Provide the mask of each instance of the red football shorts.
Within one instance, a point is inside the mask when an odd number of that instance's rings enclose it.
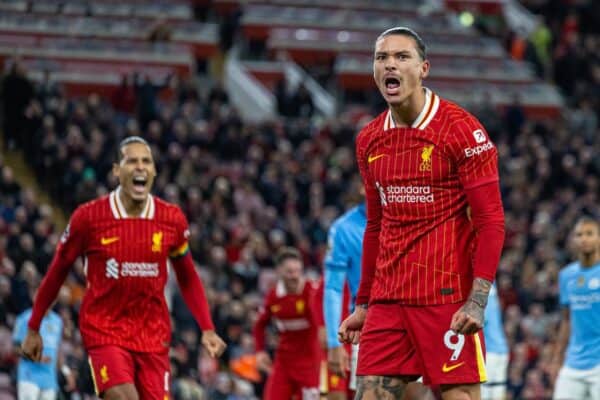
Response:
[[[449,328],[453,314],[461,307],[463,303],[429,306],[407,306],[396,303],[378,303],[369,305],[365,323],[361,332],[357,375],[394,376],[423,376],[424,384],[467,384],[484,382],[486,378],[485,361],[484,357],[485,351],[482,331],[471,335],[456,334]]]
[[[351,370],[347,372],[347,377],[345,378],[330,371],[326,368],[327,360],[327,354],[325,351],[324,360],[327,380],[324,386],[322,380],[321,382],[321,392],[323,393],[342,392],[347,394],[352,392],[350,385],[351,384],[350,379],[356,371],[356,351],[353,350],[353,345],[345,343],[344,348],[348,354],[351,366]],[[324,387],[327,390],[323,390]]]
[[[149,353],[133,352],[118,346],[101,346],[88,349],[88,359],[97,396],[101,395],[107,390],[117,385],[129,383],[134,384],[141,399],[147,399],[166,400],[170,397],[169,393],[170,383],[170,365],[167,351],[160,353]]]
[[[310,400],[318,400],[320,396],[319,388],[320,366],[321,365],[318,359],[308,360],[300,360],[298,356],[278,358],[276,353],[272,371],[267,380],[265,387],[264,400],[281,400],[285,399]]]

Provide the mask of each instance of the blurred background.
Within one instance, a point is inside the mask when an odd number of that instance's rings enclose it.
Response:
[[[127,135],[141,135],[151,143],[159,172],[153,193],[181,206],[190,221],[192,252],[206,288],[214,320],[229,349],[221,360],[213,361],[200,350],[198,330],[173,281],[167,288],[174,330],[171,352],[174,399],[253,399],[262,392],[261,378],[246,357],[254,352],[251,330],[264,294],[274,280],[272,255],[283,245],[299,247],[311,277],[320,277],[328,227],[334,219],[355,202],[360,179],[355,164],[353,138],[364,123],[385,109],[372,81],[372,53],[375,37],[387,28],[401,25],[416,29],[428,45],[432,70],[424,85],[467,108],[481,120],[498,147],[507,236],[497,278],[506,332],[510,346],[509,389],[510,399],[550,399],[553,387],[547,369],[559,322],[557,273],[571,258],[567,235],[576,218],[584,213],[600,219],[600,137],[598,126],[600,84],[600,2],[591,0],[400,0],[155,0],[0,0],[0,58],[2,114],[0,172],[0,400],[15,399],[16,354],[10,338],[16,315],[31,305],[31,293],[43,277],[69,214],[78,204],[109,192],[117,185],[110,171],[116,144]],[[93,387],[76,323],[85,284],[82,264],[77,262],[60,293],[56,309],[65,324],[60,360],[72,370],[69,380],[61,376],[62,399],[93,399]]]

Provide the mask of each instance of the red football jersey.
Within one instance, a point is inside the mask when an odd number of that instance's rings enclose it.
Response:
[[[79,325],[84,344],[88,348],[100,345],[118,345],[134,351],[147,352],[163,351],[170,346],[171,329],[169,313],[165,299],[164,290],[167,279],[167,258],[184,254],[188,249],[187,239],[189,234],[187,221],[180,208],[151,195],[140,217],[128,218],[117,192],[113,191],[109,195],[84,204],[76,209],[57,249],[55,257],[60,257],[70,265],[79,257],[83,255],[87,281],[87,287],[80,310]]]
[[[362,281],[357,302],[395,300],[405,304],[418,305],[446,304],[461,301],[467,297],[473,281],[473,257],[476,246],[475,232],[468,217],[468,207],[464,190],[498,180],[496,148],[477,119],[460,107],[441,98],[426,88],[426,100],[424,108],[411,127],[396,128],[390,110],[381,114],[361,131],[356,142],[357,161],[365,185],[368,217],[363,254],[363,268],[376,268],[372,281]]]
[[[254,329],[255,345],[257,351],[265,350],[265,330],[269,322],[273,322],[279,334],[279,341],[275,357],[297,360],[304,359],[314,360],[318,365],[321,357],[321,353],[317,335],[320,322],[316,303],[317,289],[316,284],[311,282],[305,282],[300,293],[286,293],[285,286],[279,280],[276,285],[267,295]]]

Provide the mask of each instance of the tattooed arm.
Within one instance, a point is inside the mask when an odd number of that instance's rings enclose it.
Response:
[[[487,304],[488,297],[492,284],[493,283],[482,278],[475,278],[473,282],[473,288],[466,302],[453,316],[451,324],[451,329],[455,332],[461,334],[473,334],[483,327],[484,317],[484,311]]]

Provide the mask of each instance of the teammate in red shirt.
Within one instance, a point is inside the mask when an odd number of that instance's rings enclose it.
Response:
[[[57,248],[48,272],[39,289],[28,325],[29,329],[22,346],[23,354],[34,361],[40,361],[43,343],[38,331],[41,319],[54,300],[72,265],[78,257],[83,256],[87,280],[87,289],[81,305],[79,325],[85,347],[88,354],[97,393],[107,399],[169,399],[170,367],[168,355],[171,335],[170,317],[164,295],[164,289],[167,278],[167,260],[170,259],[185,300],[202,330],[202,343],[213,358],[221,355],[226,345],[215,332],[202,284],[196,272],[188,246],[188,222],[179,207],[152,196],[150,192],[156,173],[154,161],[148,143],[140,137],[134,136],[125,139],[119,144],[118,160],[113,166],[113,173],[119,180],[120,186],[108,195],[82,205],[75,210]]]
[[[375,399],[387,392],[395,398],[401,398],[408,382],[422,376],[426,384],[440,385],[443,399],[480,399],[479,383],[485,381],[484,346],[481,330],[484,310],[500,256],[504,235],[504,220],[498,180],[496,148],[477,119],[458,106],[441,98],[421,84],[429,72],[425,44],[415,32],[407,28],[393,28],[381,34],[375,43],[374,79],[389,108],[361,130],[356,142],[357,161],[366,190],[367,222],[363,244],[362,275],[355,312],[341,324],[339,334],[343,341],[360,341],[358,365],[359,384],[357,390],[357,399]]]
[[[267,400],[319,400],[319,389],[320,367],[322,350],[318,338],[318,328],[322,326],[316,305],[317,285],[306,281],[303,275],[303,265],[300,253],[295,248],[284,248],[278,254],[275,261],[280,279],[266,297],[265,302],[254,328],[255,347],[257,352],[257,365],[269,373],[263,398]],[[269,322],[273,322],[279,334],[279,341],[273,364],[265,348],[265,331]]]

